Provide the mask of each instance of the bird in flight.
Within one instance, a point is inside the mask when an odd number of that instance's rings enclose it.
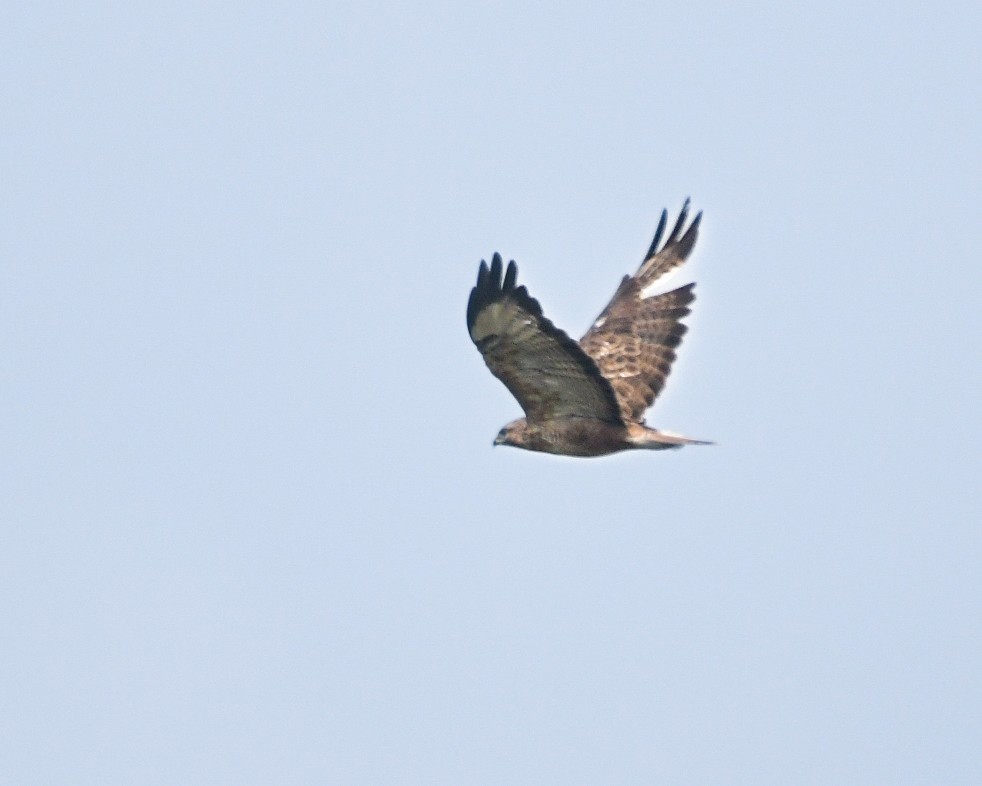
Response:
[[[490,267],[482,260],[467,306],[467,330],[492,373],[505,384],[524,410],[525,416],[502,427],[493,443],[567,456],[601,456],[632,449],[656,450],[711,443],[649,428],[643,416],[663,387],[687,327],[680,320],[690,313],[694,283],[656,295],[652,290],[659,279],[685,263],[696,241],[702,212],[685,228],[690,206],[687,198],[668,238],[661,244],[668,216],[663,210],[652,244],[635,276],[624,276],[614,296],[578,343],[544,316],[539,302],[530,296],[525,286],[516,286],[517,266],[512,260],[503,273],[502,257],[495,252]]]

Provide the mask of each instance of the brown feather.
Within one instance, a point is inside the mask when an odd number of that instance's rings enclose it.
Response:
[[[518,269],[511,261],[502,282],[502,258],[495,253],[490,268],[482,260],[477,282],[471,293],[467,310],[468,330],[491,372],[503,382],[519,402],[530,421],[544,421],[567,417],[578,417],[614,423],[620,422],[618,401],[610,384],[602,375],[596,364],[575,341],[545,318],[538,302],[530,296],[524,286],[514,287]]]
[[[625,276],[609,304],[580,341],[581,348],[593,358],[603,375],[609,379],[619,403],[622,420],[641,424],[645,412],[663,388],[676,356],[675,352],[688,328],[679,321],[690,313],[689,304],[695,299],[693,283],[657,296],[641,297],[644,290],[687,259],[697,239],[701,213],[697,215],[683,235],[689,204],[687,200],[664,246],[657,248],[668,216],[664,213],[650,249],[635,276]]]

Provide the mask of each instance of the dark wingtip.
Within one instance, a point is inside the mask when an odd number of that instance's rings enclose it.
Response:
[[[675,223],[662,248],[665,248],[674,243],[683,241],[692,234],[692,239],[689,245],[694,241],[697,230],[702,217],[702,210],[696,215],[688,229],[683,236],[683,232],[691,205],[691,197],[686,197]],[[663,210],[652,242],[645,257],[646,260],[657,254],[659,250],[659,246],[667,224],[667,210]]]
[[[695,217],[687,230],[678,242],[679,253],[684,257],[688,256],[697,240],[698,232],[702,217],[702,210]]]
[[[503,284],[501,289],[505,292],[511,291],[515,287],[515,283],[517,279],[517,266],[513,259],[508,264]]]
[[[483,307],[499,298],[504,294],[517,291],[515,285],[517,278],[517,265],[513,260],[509,262],[502,281],[503,258],[497,252],[493,254],[490,266],[483,259],[480,263],[476,285],[471,291],[467,308],[467,322],[469,330],[473,325],[478,314]],[[519,288],[525,298],[529,298],[523,287]],[[532,300],[532,312],[537,304]]]
[[[690,199],[687,197],[684,202],[681,210],[674,226],[665,244],[667,246],[677,241],[684,226],[687,218],[690,207]]]
[[[472,328],[476,317],[487,297],[487,292],[491,275],[491,270],[485,260],[482,260],[480,264],[476,284],[472,289],[468,301],[466,315],[468,330]]]
[[[653,256],[657,253],[659,245],[667,223],[667,210],[663,209],[653,240],[645,257],[647,259]]]
[[[500,289],[502,268],[502,259],[499,253],[495,253],[493,256],[490,268],[490,285],[495,289]]]

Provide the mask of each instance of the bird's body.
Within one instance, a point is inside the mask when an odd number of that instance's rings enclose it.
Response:
[[[600,456],[631,449],[662,449],[706,443],[646,427],[643,415],[663,386],[686,328],[679,320],[690,312],[688,305],[694,300],[693,283],[656,296],[651,291],[654,282],[683,263],[695,244],[701,213],[682,234],[688,210],[688,200],[664,246],[658,249],[668,216],[664,211],[653,242],[636,276],[625,276],[609,304],[578,343],[544,317],[540,305],[523,286],[516,287],[517,267],[510,261],[503,280],[501,255],[495,254],[490,267],[483,261],[467,309],[468,330],[490,370],[509,388],[527,415],[508,424],[500,432],[494,443],[568,456]]]
[[[494,443],[520,447],[528,450],[580,457],[593,457],[607,455],[629,449],[667,449],[679,447],[685,444],[711,444],[658,431],[637,423],[615,423],[583,417],[570,417],[549,419],[541,422],[529,422],[525,417],[514,421],[503,427]]]

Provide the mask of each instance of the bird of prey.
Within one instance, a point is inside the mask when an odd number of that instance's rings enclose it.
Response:
[[[690,204],[687,199],[671,232],[661,245],[668,214],[663,211],[654,239],[635,276],[624,276],[614,296],[578,343],[544,316],[539,302],[530,296],[525,286],[516,286],[517,266],[512,260],[503,273],[502,257],[495,252],[490,267],[483,260],[466,309],[468,332],[492,373],[505,384],[524,410],[525,417],[506,424],[493,443],[567,456],[601,456],[632,449],[669,449],[691,444],[713,444],[647,427],[643,416],[663,387],[687,327],[679,321],[690,313],[694,283],[658,295],[652,291],[654,283],[686,261],[697,239],[701,211],[685,229]]]

